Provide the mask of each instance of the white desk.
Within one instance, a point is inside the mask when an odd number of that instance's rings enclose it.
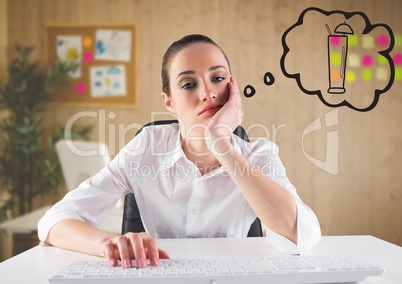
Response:
[[[323,237],[320,243],[309,254],[345,254],[354,256],[385,268],[387,273],[381,277],[371,277],[360,283],[364,284],[375,283],[389,283],[398,284],[402,283],[402,248],[392,244],[370,236],[333,236]],[[64,250],[53,247],[42,247],[38,246],[19,255],[0,263],[0,278],[2,282],[7,284],[16,283],[30,283],[41,284],[48,283],[48,277],[75,260],[89,260],[101,258]],[[262,238],[225,239],[171,239],[159,240],[159,246],[169,252],[172,258],[206,258],[213,257],[246,256],[275,255],[281,254],[271,246],[267,239]]]

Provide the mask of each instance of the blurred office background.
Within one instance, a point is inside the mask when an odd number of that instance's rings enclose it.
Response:
[[[340,1],[300,0],[88,0],[0,0],[0,84],[7,82],[7,64],[15,55],[13,48],[16,43],[35,47],[32,57],[44,64],[46,59],[45,36],[46,26],[50,24],[92,25],[117,24],[134,24],[137,31],[135,43],[137,50],[134,60],[136,71],[135,82],[138,104],[135,108],[127,106],[53,105],[47,109],[43,122],[43,129],[50,129],[56,124],[65,124],[74,115],[83,111],[93,111],[98,117],[86,117],[84,122],[95,125],[89,140],[105,142],[112,156],[133,137],[136,129],[128,130],[134,123],[142,125],[154,119],[166,118],[157,112],[165,112],[161,97],[160,65],[164,51],[175,40],[189,33],[201,33],[210,36],[223,48],[231,62],[232,72],[237,77],[241,93],[247,84],[253,86],[257,93],[251,98],[242,97],[245,115],[243,124],[253,139],[260,136],[269,138],[279,145],[281,158],[287,169],[288,177],[298,190],[300,196],[316,213],[320,222],[323,235],[372,235],[402,246],[402,133],[401,129],[402,113],[401,77],[397,68],[396,78],[390,90],[381,95],[377,105],[371,111],[359,112],[345,106],[337,108],[328,107],[315,95],[308,95],[302,92],[294,79],[285,77],[279,65],[283,50],[281,41],[284,32],[296,22],[303,10],[310,7],[317,7],[327,11],[338,10],[349,12],[362,11],[373,24],[384,23],[390,26],[397,40],[391,56],[402,54],[400,38],[402,34],[402,2],[398,0],[348,0]],[[376,63],[368,67],[372,69],[373,78],[359,79],[364,65],[357,62],[355,83],[353,87],[357,95],[374,89],[380,79],[376,78]],[[300,51],[310,54],[321,39],[315,36],[316,25],[308,21],[303,28],[305,41],[300,41]],[[59,186],[58,194],[34,199],[34,209],[56,202],[67,192],[65,186]],[[314,69],[316,63],[304,58],[295,58],[287,61],[287,70]],[[271,72],[276,82],[270,86],[264,84],[263,77],[266,72]],[[313,132],[308,126],[318,120],[322,125]],[[7,244],[1,243],[0,251],[8,250]],[[309,74],[304,80],[313,81],[317,79]],[[5,234],[0,234],[0,238],[5,239]],[[331,123],[326,123],[326,119],[332,119]],[[3,118],[8,113],[2,112]],[[102,114],[105,119],[99,119]]]

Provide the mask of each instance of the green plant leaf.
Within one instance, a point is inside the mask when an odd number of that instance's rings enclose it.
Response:
[[[12,197],[5,207],[0,207],[0,222],[5,208],[17,209],[21,214],[32,208],[32,197],[56,191],[62,181],[63,177],[54,144],[61,136],[60,126],[56,126],[56,133],[51,140],[45,135],[41,115],[49,99],[49,92],[56,86],[66,82],[69,78],[69,72],[76,70],[78,64],[70,62],[56,62],[45,69],[41,69],[38,62],[31,62],[29,58],[34,48],[16,45],[15,50],[18,56],[10,61],[8,81],[5,85],[0,85],[0,109],[8,110],[10,116],[0,120],[0,138],[1,142],[0,155],[0,192],[5,191]],[[80,132],[86,134],[85,130]]]

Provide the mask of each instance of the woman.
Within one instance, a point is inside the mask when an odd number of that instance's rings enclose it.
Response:
[[[236,80],[231,73],[228,59],[218,45],[206,36],[198,35],[189,35],[173,43],[165,53],[162,65],[163,100],[167,109],[178,116],[179,124],[148,127],[127,144],[106,168],[71,192],[49,210],[37,225],[41,242],[72,250],[105,257],[115,267],[120,259],[123,267],[130,267],[132,258],[140,268],[147,266],[147,257],[152,265],[157,265],[160,258],[169,258],[168,253],[158,248],[156,238],[210,237],[244,237],[257,215],[267,227],[267,236],[278,249],[292,253],[299,253],[310,249],[320,238],[320,228],[315,214],[301,201],[292,185],[287,178],[275,144],[262,138],[249,144],[231,133],[242,121],[243,115],[239,90]],[[147,232],[118,236],[96,228],[118,200],[130,192],[134,192],[142,217]],[[144,167],[156,174],[143,175]]]

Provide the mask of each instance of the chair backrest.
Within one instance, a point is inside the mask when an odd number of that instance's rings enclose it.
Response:
[[[110,161],[110,157],[108,152],[107,147],[104,143],[83,141],[65,140],[58,140],[55,145],[68,191],[70,191],[78,187],[79,184],[90,177],[94,175],[107,165]]]
[[[140,213],[133,192],[125,196],[124,206],[122,226],[122,234],[129,232],[135,232],[137,233],[146,231],[142,222]],[[249,231],[247,237],[261,237],[263,236],[261,223],[258,217],[251,226]],[[178,123],[178,120],[159,120],[147,124],[140,128],[136,135],[141,132],[143,128],[153,125],[161,125],[165,124]],[[234,133],[245,141],[249,141],[247,134],[243,127],[239,126],[235,129]]]

